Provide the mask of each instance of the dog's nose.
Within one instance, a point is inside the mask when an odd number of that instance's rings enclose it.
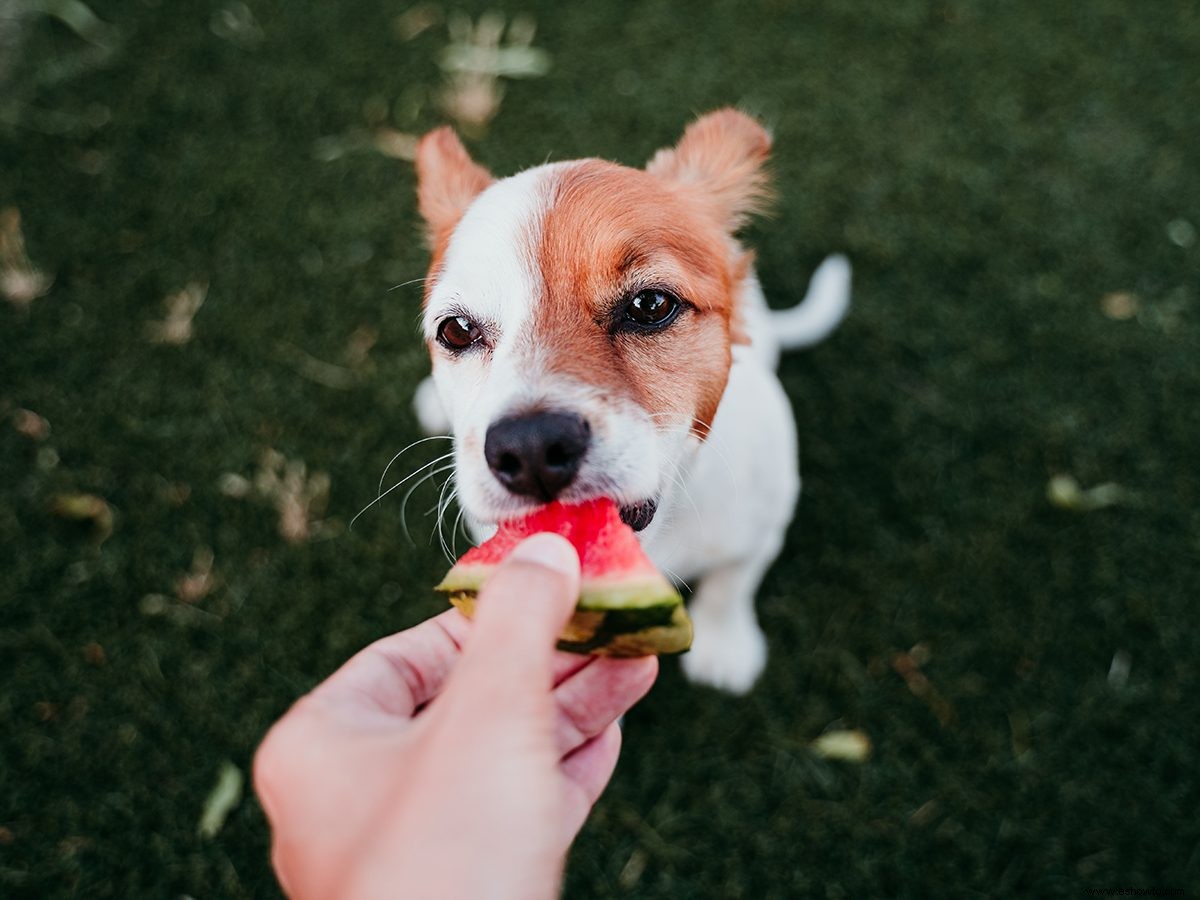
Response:
[[[486,461],[497,479],[512,493],[550,501],[569,485],[577,473],[590,442],[590,428],[586,420],[576,415],[557,412],[540,412],[505,418],[491,425],[486,434],[484,450]]]

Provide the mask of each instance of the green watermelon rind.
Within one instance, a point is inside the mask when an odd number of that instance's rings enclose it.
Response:
[[[668,609],[683,603],[680,594],[668,581],[656,572],[628,577],[616,577],[583,578],[577,608],[598,611],[645,609],[660,607]],[[458,566],[452,569],[435,589],[447,594],[477,593],[496,567],[492,565]]]
[[[669,607],[598,611],[577,608],[557,643],[557,648],[565,652],[619,658],[674,654],[688,651],[692,641],[692,625],[681,602]],[[474,592],[450,593],[450,602],[469,618],[473,617],[476,597]]]

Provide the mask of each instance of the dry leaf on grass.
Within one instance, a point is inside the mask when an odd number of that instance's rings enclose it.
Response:
[[[377,128],[372,139],[372,145],[378,152],[387,157],[411,162],[415,159],[416,147],[419,139],[414,135],[398,131],[387,126]]]
[[[872,747],[868,736],[860,730],[834,730],[826,732],[811,742],[810,746],[815,753],[823,758],[854,762],[864,762],[870,755]]]
[[[175,584],[175,594],[182,602],[192,604],[204,598],[217,586],[217,580],[213,574],[214,554],[209,547],[198,547],[194,553],[191,571],[177,580]]]
[[[1166,227],[1168,238],[1172,243],[1181,248],[1189,248],[1195,243],[1197,235],[1196,227],[1190,222],[1181,218],[1170,221]]]
[[[215,35],[246,50],[255,49],[264,39],[264,31],[255,18],[250,8],[243,1],[229,4],[213,13],[210,19],[210,30]]]
[[[165,318],[160,321],[147,322],[147,332],[152,342],[173,345],[187,344],[193,336],[193,318],[206,300],[207,284],[192,281],[181,290],[165,298],[163,302],[166,312]]]
[[[350,367],[357,369],[362,367],[369,363],[369,356],[370,352],[377,342],[379,335],[378,329],[371,326],[363,325],[355,329],[349,337],[344,354],[346,361]]]
[[[221,764],[216,783],[206,798],[197,828],[198,835],[204,839],[212,839],[220,832],[229,814],[235,809],[242,799],[244,780],[243,772],[231,762],[226,761]]]
[[[326,473],[318,471],[310,474],[305,463],[299,460],[289,460],[278,451],[268,448],[261,456],[259,467],[252,481],[234,473],[226,473],[219,478],[218,486],[224,495],[240,499],[248,496],[252,491],[270,503],[278,513],[278,529],[281,536],[290,543],[302,543],[308,540],[325,536],[337,530],[337,522],[320,520],[328,503],[330,480]]]
[[[447,23],[451,41],[440,54],[439,64],[447,78],[438,99],[442,108],[468,134],[481,134],[499,110],[504,94],[501,78],[530,78],[544,76],[551,69],[551,57],[546,51],[531,46],[536,30],[536,23],[529,17],[516,16],[507,27],[502,13],[492,11],[482,14],[476,22],[461,14],[452,16]]]
[[[411,162],[415,157],[415,151],[418,139],[416,135],[402,132],[387,126],[380,126],[370,129],[354,128],[340,135],[325,136],[317,139],[313,145],[313,157],[322,162],[332,162],[357,151],[373,150],[387,157]]]
[[[442,21],[443,15],[441,9],[432,3],[418,3],[395,18],[393,23],[393,27],[398,37],[403,41],[409,41]]]
[[[904,680],[911,693],[924,701],[942,726],[946,726],[955,722],[956,714],[952,705],[937,690],[920,668],[931,660],[931,652],[927,644],[919,643],[905,653],[896,653],[892,659],[892,667]]]
[[[1049,502],[1060,509],[1083,512],[1101,509],[1121,503],[1129,497],[1121,486],[1111,481],[1084,490],[1073,476],[1061,474],[1053,477],[1048,482],[1046,491]]]
[[[118,42],[115,28],[102,20],[81,0],[56,0],[49,2],[44,1],[36,6],[46,14],[58,19],[82,39],[98,47],[112,47]]]
[[[1101,300],[1101,307],[1104,314],[1111,319],[1121,321],[1130,319],[1137,315],[1141,302],[1137,295],[1127,291],[1118,291],[1106,294]]]
[[[10,303],[23,308],[48,291],[54,278],[43,273],[33,265],[26,252],[19,211],[14,206],[0,210],[0,291]]]
[[[103,543],[113,532],[114,516],[111,508],[104,499],[94,494],[81,493],[55,494],[50,500],[50,513],[65,520],[90,523],[97,543]]]
[[[13,415],[13,426],[20,433],[31,440],[42,441],[50,435],[50,424],[45,418],[32,411],[25,409],[18,409]]]
[[[1115,688],[1123,688],[1128,682],[1132,664],[1132,657],[1128,652],[1119,648],[1114,654],[1107,677],[1108,683]]]
[[[317,358],[288,342],[280,341],[276,345],[279,356],[288,363],[304,378],[332,389],[347,390],[356,386],[359,382],[360,377],[358,372]]]

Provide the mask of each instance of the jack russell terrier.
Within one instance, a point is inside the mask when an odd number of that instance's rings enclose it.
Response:
[[[775,373],[781,350],[814,344],[835,329],[849,305],[850,267],[844,256],[831,256],[816,270],[803,303],[787,311],[770,311],[753,270],[753,256],[734,235],[766,201],[770,136],[758,122],[734,109],[722,109],[694,121],[674,148],[659,150],[643,171],[595,159],[545,164],[499,180],[471,159],[452,130],[444,127],[423,136],[416,151],[417,195],[433,256],[424,291],[423,332],[432,356],[432,375],[419,386],[414,405],[427,433],[453,435],[457,498],[476,540],[487,538],[496,524],[555,499],[573,503],[603,495],[614,499],[656,566],[695,589],[689,605],[695,628],[694,645],[681,664],[691,680],[740,694],[750,689],[766,665],[767,647],[755,615],[755,591],[783,544],[800,492],[797,438],[790,404]]]

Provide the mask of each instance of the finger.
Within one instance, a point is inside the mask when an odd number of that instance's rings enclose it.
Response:
[[[551,534],[537,534],[520,544],[481,590],[474,622],[464,650],[464,657],[456,680],[492,694],[511,692],[518,694],[545,691],[551,684],[557,638],[575,606],[579,588],[579,561],[574,548],[562,537]]]
[[[410,717],[418,707],[435,697],[441,690],[451,670],[461,654],[462,641],[467,630],[467,621],[458,611],[452,609],[407,630],[376,641],[358,653],[311,692],[308,699],[320,702],[333,701],[337,707],[374,711],[393,717]]]
[[[556,686],[580,670],[596,661],[598,657],[565,652],[555,652],[552,666],[553,682]],[[459,647],[464,646],[472,626],[472,622],[463,615],[456,616],[440,616],[439,621]]]
[[[574,838],[584,823],[593,806],[608,783],[616,767],[622,741],[621,728],[614,722],[562,762],[560,768],[567,780],[565,821],[568,842]]]
[[[656,656],[634,659],[600,659],[560,683],[554,693],[558,710],[556,736],[559,753],[566,756],[600,733],[646,694],[657,676],[658,664]]]

